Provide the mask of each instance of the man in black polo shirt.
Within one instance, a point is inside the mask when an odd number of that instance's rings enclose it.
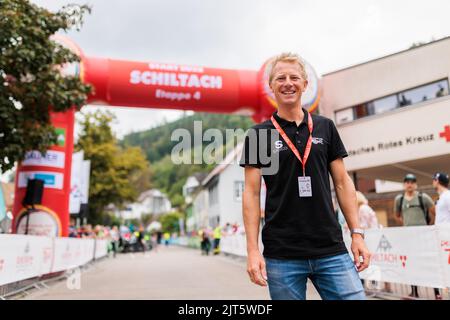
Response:
[[[251,281],[262,286],[268,285],[271,299],[305,299],[307,278],[310,278],[323,299],[366,299],[358,273],[369,266],[370,254],[364,242],[364,231],[359,227],[355,189],[352,181],[346,172],[343,160],[347,153],[333,122],[321,116],[309,114],[301,105],[301,97],[308,83],[304,65],[296,54],[282,54],[272,61],[269,83],[278,106],[271,119],[252,127],[246,137],[240,166],[245,167],[245,185],[243,203],[243,210],[247,241],[248,271]],[[338,200],[352,234],[353,261],[345,248],[340,226],[334,213],[331,196],[329,172],[333,180]],[[265,221],[262,233],[262,239],[264,247],[263,258],[258,247],[260,216],[260,198],[261,176],[263,177],[267,188],[265,208]]]

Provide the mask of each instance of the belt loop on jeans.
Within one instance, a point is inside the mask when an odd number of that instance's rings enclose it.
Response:
[[[312,259],[307,259],[310,271],[310,272],[314,272],[314,268],[312,263]]]

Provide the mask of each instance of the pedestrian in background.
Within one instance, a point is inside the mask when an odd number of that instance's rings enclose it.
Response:
[[[395,218],[402,226],[421,226],[435,223],[434,222],[434,204],[432,198],[425,193],[417,192],[418,185],[416,175],[409,173],[404,176],[404,193],[396,196],[394,203]],[[410,297],[419,298],[417,286],[411,286],[412,290]]]
[[[151,238],[152,244],[153,249],[155,253],[159,250],[157,250],[158,248],[158,238],[157,233],[153,233]]]
[[[436,207],[435,224],[437,225],[450,224],[450,192],[448,188],[449,186],[449,178],[448,174],[444,173],[436,173],[433,177],[432,183],[434,188],[439,195],[439,198],[437,202]],[[442,296],[438,288],[434,288],[436,300],[442,300]]]
[[[157,233],[157,243],[158,245],[161,244],[162,240],[162,232],[158,230]]]
[[[214,244],[213,254],[217,256],[220,252],[220,244],[222,232],[222,229],[220,225],[217,225],[213,232]]]
[[[144,232],[145,232],[144,228],[141,224],[137,232],[137,238],[138,246],[144,253],[145,255],[146,247],[145,240],[145,236]]]
[[[356,190],[356,194],[358,209],[360,227],[366,230],[374,228],[379,228],[379,223],[375,211],[368,205],[368,201],[362,192]],[[376,281],[371,281],[371,286],[377,286]],[[364,279],[360,279],[364,287],[365,283]],[[349,228],[346,226],[347,230]]]
[[[201,240],[201,249],[202,255],[209,255],[209,252],[211,248],[211,243],[208,235],[206,231],[205,230],[201,230],[200,232]]]
[[[110,239],[113,253],[113,257],[115,258],[118,250],[119,240],[119,233],[118,228],[117,226],[113,226],[110,232]]]
[[[356,191],[357,200],[358,208],[359,220],[361,228],[365,229],[378,228],[379,226],[378,220],[375,211],[368,205],[368,201],[364,194],[359,191]]]
[[[394,210],[397,221],[404,226],[416,226],[432,224],[434,223],[434,204],[432,199],[428,194],[417,191],[418,186],[416,177],[414,174],[408,173],[404,178],[404,193],[397,195],[394,202]]]
[[[169,246],[170,234],[169,232],[165,232],[163,235],[164,240],[166,248],[167,247]]]
[[[446,224],[450,224],[450,192],[448,188],[449,186],[449,175],[445,173],[436,173],[433,177],[433,186],[436,191],[439,194],[439,198],[436,205],[436,213],[435,224],[437,225]]]

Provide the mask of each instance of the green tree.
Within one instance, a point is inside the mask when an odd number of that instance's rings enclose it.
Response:
[[[61,112],[67,110],[73,106],[80,107],[85,104],[90,87],[81,83],[79,77],[61,75],[59,67],[67,63],[76,63],[80,58],[70,51],[49,38],[58,31],[67,31],[73,28],[79,29],[82,24],[84,14],[91,11],[87,6],[72,5],[64,7],[56,13],[52,13],[25,0],[0,0],[0,7],[0,118],[0,172],[4,172],[13,167],[15,162],[22,160],[26,152],[30,150],[38,150],[43,152],[56,142],[56,133],[50,122],[50,105],[55,112]]]
[[[136,132],[125,136],[121,143],[123,145],[140,146],[146,153],[147,158],[151,163],[150,183],[152,188],[156,188],[167,194],[173,206],[181,209],[184,203],[184,199],[182,195],[182,188],[189,176],[198,172],[208,172],[212,170],[216,164],[185,164],[177,165],[172,162],[171,157],[172,148],[179,142],[175,141],[171,141],[171,135],[174,130],[182,128],[188,130],[193,137],[194,127],[194,121],[201,121],[203,130],[214,128],[220,130],[225,135],[226,129],[241,129],[246,130],[253,125],[252,119],[244,116],[203,113],[196,113],[193,115],[184,117],[172,122],[162,124],[154,128],[140,132]],[[195,148],[201,149],[200,146],[195,146],[191,142],[191,155],[193,155]],[[221,151],[226,147],[224,140],[224,145],[218,151],[225,156],[225,151]],[[242,141],[244,137],[243,134],[237,137],[237,141]],[[234,141],[228,141],[229,146],[233,145]],[[203,142],[204,147],[211,142]],[[147,178],[140,177],[145,181]]]
[[[173,212],[173,213],[164,214],[159,218],[159,222],[161,223],[163,232],[171,232],[169,233],[179,232],[179,219],[183,216],[181,213],[177,212]]]
[[[214,114],[208,113],[194,113],[196,114],[184,117],[169,123],[166,123],[148,130],[132,133],[124,137],[122,144],[136,146],[141,146],[146,153],[148,159],[152,164],[163,159],[166,155],[170,155],[174,146],[178,144],[178,141],[171,141],[171,136],[173,131],[180,128],[188,130],[193,137],[194,129],[194,121],[201,121],[203,131],[212,128],[218,129],[225,134],[225,129],[236,129],[240,128],[246,130],[251,127],[254,123],[249,117],[237,115]],[[203,142],[204,147],[211,142]],[[193,147],[193,140],[191,147]]]
[[[182,196],[181,192],[179,193],[175,193],[170,197],[172,206],[175,207],[180,208],[183,204],[184,206],[185,200],[183,196]]]
[[[111,112],[107,112],[95,111],[97,112],[84,114],[80,123],[82,131],[76,145],[76,150],[84,150],[85,158],[91,160],[91,171],[89,195],[89,208],[90,212],[89,219],[90,223],[103,223],[105,216],[105,207],[111,203],[120,208],[127,202],[131,202],[136,201],[139,191],[134,183],[140,172],[145,172],[149,165],[142,151],[139,147],[120,147],[110,127],[111,122],[115,119]]]
[[[143,226],[146,227],[153,221],[155,220],[154,214],[147,213],[149,214],[143,214],[140,219]]]

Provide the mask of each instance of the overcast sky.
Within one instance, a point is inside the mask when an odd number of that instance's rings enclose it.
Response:
[[[441,38],[450,35],[450,0],[339,0],[126,0],[70,0],[32,0],[37,4],[55,11],[67,2],[92,5],[92,14],[86,17],[84,26],[80,32],[72,32],[68,35],[79,44],[86,55],[142,61],[151,61],[225,68],[259,69],[266,59],[279,52],[288,51],[297,52],[311,64],[319,75],[406,49],[415,42]],[[114,110],[119,119],[112,128],[120,138],[128,132],[150,128],[165,120],[173,120],[181,115],[181,111],[119,108],[109,108]],[[85,110],[92,110],[99,107],[88,106]]]

